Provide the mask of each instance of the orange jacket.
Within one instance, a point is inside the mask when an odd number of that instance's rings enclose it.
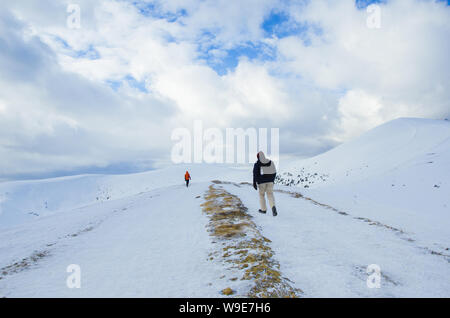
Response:
[[[191,178],[189,173],[187,171],[185,175],[185,180],[190,180]]]

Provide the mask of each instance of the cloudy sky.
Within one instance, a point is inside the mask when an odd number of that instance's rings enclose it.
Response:
[[[280,150],[282,155],[311,156],[327,150],[382,123],[400,117],[419,117],[441,119],[450,116],[450,6],[448,1],[406,0],[371,1],[339,0],[290,1],[262,0],[231,1],[227,0],[128,0],[22,0],[0,2],[0,179],[30,178],[79,173],[102,172],[115,173],[144,170],[170,163],[171,132],[178,127],[191,128],[194,120],[202,120],[205,126],[221,128],[280,127]],[[380,28],[373,28],[373,12],[366,7],[374,2],[380,6]],[[73,28],[73,18],[72,3],[80,5],[81,28]]]

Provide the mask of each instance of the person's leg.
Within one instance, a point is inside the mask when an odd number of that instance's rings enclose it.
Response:
[[[269,203],[271,210],[275,205],[275,201],[273,191],[274,183],[267,183],[266,190]]]
[[[269,204],[272,210],[273,214],[273,216],[277,216],[278,214],[275,204],[275,200],[274,198],[273,191],[274,183],[268,183],[267,185],[267,189],[266,189],[269,202]]]
[[[266,202],[265,198],[266,184],[259,184],[258,186],[259,192],[259,196],[261,209],[262,211],[266,211],[267,209]]]

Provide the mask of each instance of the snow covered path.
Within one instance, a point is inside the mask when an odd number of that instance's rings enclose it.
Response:
[[[382,226],[376,226],[313,204],[309,201],[301,198],[295,198],[287,193],[275,193],[279,215],[275,219],[271,214],[263,215],[256,212],[258,208],[257,194],[250,185],[225,185],[224,188],[231,193],[240,197],[250,214],[254,216],[254,222],[260,226],[262,234],[270,239],[275,258],[281,263],[281,271],[294,282],[296,286],[304,291],[304,297],[450,297],[450,264],[447,258],[440,255],[434,255],[398,233]],[[369,264],[377,264],[381,269],[381,289],[371,289],[367,287],[366,281],[368,277],[366,270]],[[275,187],[289,191],[296,190],[291,187]]]
[[[218,287],[210,284],[221,276],[220,269],[207,262],[208,251],[211,245],[209,236],[205,229],[207,218],[202,214],[200,206],[202,199],[195,197],[203,195],[209,184],[193,184],[188,190],[182,185],[159,189],[124,199],[95,205],[81,209],[77,212],[70,211],[41,219],[40,222],[32,222],[0,234],[1,268],[14,259],[26,258],[34,250],[46,250],[49,254],[24,270],[8,275],[4,275],[0,281],[0,295],[8,297],[208,297],[220,296]],[[69,275],[65,270],[69,264],[81,265],[81,289],[69,289],[66,285],[66,280]]]
[[[164,187],[113,201],[108,201],[47,216],[0,231],[0,296],[12,297],[223,297],[221,290],[230,286],[242,295],[250,283],[239,279],[230,281],[236,274],[228,269],[220,258],[211,259],[210,254],[221,249],[207,233],[208,218],[202,211],[203,197],[211,183],[194,183],[187,189],[182,185]],[[450,264],[446,257],[431,253],[395,230],[355,219],[355,215],[342,215],[334,211],[286,193],[276,192],[276,198],[279,216],[275,218],[270,214],[264,215],[257,213],[258,207],[257,192],[248,184],[221,184],[225,190],[239,197],[264,237],[269,239],[275,262],[279,262],[281,273],[292,281],[293,287],[301,289],[307,297],[450,297]],[[81,289],[70,289],[66,286],[67,268],[71,263],[81,266]],[[379,264],[382,274],[380,289],[369,289],[366,284],[368,264]],[[293,187],[277,187],[278,190],[295,191]]]
[[[304,160],[294,160],[284,172],[279,172],[279,182],[302,187],[275,186],[279,217],[258,214],[258,194],[250,184],[239,183],[252,180],[252,166],[214,165],[176,165],[153,171],[127,175],[89,175],[30,181],[15,181],[0,183],[0,296],[117,297],[222,297],[221,290],[232,287],[236,295],[248,295],[254,281],[242,280],[242,272],[252,268],[252,262],[243,260],[249,255],[259,263],[262,247],[268,252],[271,266],[275,265],[292,288],[302,290],[301,297],[450,297],[450,205],[448,193],[450,176],[450,126],[448,121],[411,119],[399,119],[380,126],[355,139],[318,156]],[[214,183],[224,191],[228,199],[245,207],[242,222],[251,222],[251,229],[244,224],[246,239],[252,238],[250,231],[265,242],[260,249],[234,248],[231,241],[215,241],[210,222],[212,218],[201,208],[213,179],[235,183]],[[71,264],[81,265],[81,289],[70,289],[66,287],[67,267]],[[381,289],[367,288],[367,266],[377,264],[381,270]],[[188,190],[179,182],[187,169],[193,177],[191,186]],[[300,191],[317,202],[293,195],[292,191]],[[242,252],[240,262],[236,264],[237,252]]]

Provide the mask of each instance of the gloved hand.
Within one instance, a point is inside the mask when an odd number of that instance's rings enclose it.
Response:
[[[255,190],[258,190],[257,185],[256,183],[253,183],[253,186]]]

